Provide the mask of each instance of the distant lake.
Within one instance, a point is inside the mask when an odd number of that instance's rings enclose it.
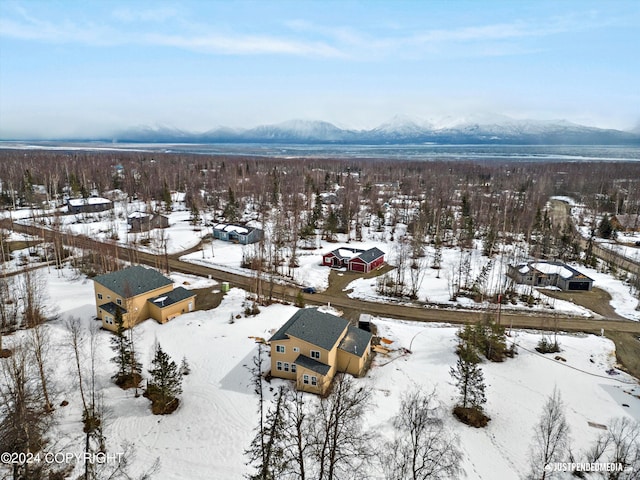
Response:
[[[256,143],[234,144],[192,144],[120,143],[94,142],[87,143],[41,142],[0,142],[0,149],[48,150],[69,151],[127,151],[207,154],[237,156],[258,156],[284,158],[361,158],[435,161],[440,160],[512,161],[534,161],[574,162],[597,161],[640,161],[640,147],[620,146],[571,146],[519,145],[441,145],[431,144],[409,145],[360,145],[320,144],[260,144]]]

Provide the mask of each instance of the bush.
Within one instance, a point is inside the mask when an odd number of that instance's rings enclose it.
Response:
[[[539,342],[535,350],[543,354],[552,353],[556,353],[561,351],[557,340],[552,341],[546,337],[542,337]]]
[[[142,380],[141,374],[134,373],[133,375],[129,374],[121,376],[115,376],[115,384],[124,390],[132,388],[138,388]]]
[[[143,396],[152,401],[152,413],[155,415],[167,415],[172,413],[179,407],[179,399],[175,397],[165,398],[156,386],[151,384],[150,383]]]
[[[304,297],[301,291],[297,291],[299,292],[297,293],[294,305],[299,308],[304,308],[305,306],[305,302]]]
[[[471,407],[465,408],[461,406],[456,406],[453,411],[454,414],[461,422],[476,428],[481,428],[486,426],[490,420],[490,417],[489,417],[483,413],[482,409],[475,407]]]

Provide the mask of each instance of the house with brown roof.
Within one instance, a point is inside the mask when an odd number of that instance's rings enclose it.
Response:
[[[619,214],[613,216],[610,221],[611,225],[616,231],[625,232],[635,232],[640,231],[640,214]]]
[[[122,316],[124,328],[130,328],[150,317],[163,324],[179,315],[194,311],[196,294],[182,287],[174,287],[173,281],[153,269],[140,266],[133,266],[114,272],[97,276],[93,279],[97,313],[97,318],[101,320],[103,328],[114,331],[118,330],[115,319],[119,312]]]
[[[319,311],[315,308],[304,308],[295,313],[269,340],[271,352],[271,375],[275,377],[294,380],[298,390],[322,395],[327,392],[335,375],[340,372],[361,376],[366,372],[370,360],[372,334],[352,325],[345,319]]]

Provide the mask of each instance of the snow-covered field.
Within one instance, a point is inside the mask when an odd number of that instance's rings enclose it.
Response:
[[[242,315],[246,292],[232,288],[217,309],[185,314],[162,326],[149,319],[135,328],[136,343],[146,370],[150,366],[152,348],[156,340],[177,363],[186,356],[193,372],[184,380],[181,406],[172,415],[159,417],[151,414],[149,400],[117,388],[110,379],[115,367],[110,361],[109,332],[99,331],[99,384],[109,413],[105,430],[109,452],[121,452],[123,442],[133,442],[135,449],[134,469],[142,471],[160,457],[160,470],[154,477],[162,480],[236,479],[248,472],[243,451],[248,447],[257,423],[257,399],[251,386],[248,368],[257,348],[251,336],[268,337],[296,311],[296,307],[277,305],[263,308],[259,316],[247,318]],[[579,456],[601,432],[587,423],[607,424],[613,417],[628,416],[640,421],[640,389],[636,380],[622,373],[612,377],[605,372],[615,364],[614,346],[608,339],[590,335],[561,335],[559,340],[565,362],[537,354],[533,349],[540,337],[537,333],[516,331],[513,339],[519,345],[517,357],[500,364],[483,363],[487,389],[486,413],[493,419],[484,430],[465,427],[446,414],[446,422],[459,436],[466,479],[518,479],[527,469],[529,445],[538,416],[548,395],[557,387],[565,403],[576,461],[584,460]],[[373,390],[373,401],[366,415],[366,426],[387,437],[392,434],[390,419],[397,411],[402,393],[416,386],[435,392],[448,413],[456,400],[456,392],[448,371],[455,362],[456,328],[448,325],[416,324],[389,319],[374,319],[380,334],[394,341],[392,347],[398,349],[387,357],[378,355],[366,378],[358,380]],[[83,445],[80,398],[71,376],[72,364],[68,349],[64,345],[64,319],[72,315],[80,318],[86,330],[96,325],[92,281],[74,277],[70,273],[44,270],[52,304],[56,305],[61,318],[47,325],[53,341],[55,361],[48,362],[56,383],[56,406],[66,399],[70,405],[57,408],[54,415],[58,422],[55,446],[65,452],[81,452]],[[206,281],[179,276],[174,281],[196,287],[207,286]],[[18,340],[25,332],[4,338],[7,345]],[[412,354],[402,355],[400,347],[411,348]],[[373,471],[370,478],[380,478],[379,472]]]
[[[87,215],[64,215],[60,217],[63,229],[103,240],[116,237],[123,244],[135,244],[142,250],[157,254],[169,254],[179,253],[198,245],[209,230],[203,227],[195,230],[189,219],[191,215],[182,202],[181,194],[174,193],[173,211],[168,214],[170,225],[167,229],[135,234],[127,233],[126,217],[133,212],[144,211],[147,206],[141,202],[115,202],[113,211]],[[283,266],[281,280],[292,281],[301,286],[310,286],[322,291],[328,287],[329,268],[322,266],[322,254],[341,247],[366,249],[377,247],[386,252],[386,262],[398,266],[399,244],[406,226],[399,224],[394,227],[387,226],[383,231],[367,227],[363,229],[363,242],[346,242],[346,235],[338,235],[338,243],[319,242],[316,250],[297,249],[299,267],[293,269],[292,276],[284,277],[289,273]],[[485,302],[478,303],[460,295],[455,301],[451,300],[452,284],[463,281],[456,277],[460,269],[461,255],[460,248],[442,248],[441,268],[437,270],[431,268],[436,251],[432,245],[427,245],[422,259],[424,275],[417,289],[418,301],[459,307],[485,309],[490,305]],[[516,260],[512,254],[513,246],[504,248],[502,252],[490,258],[483,256],[481,241],[474,241],[474,248],[465,253],[469,258],[468,284],[479,278],[482,268],[487,269],[481,288],[488,298],[495,298],[496,294],[504,289],[508,265]],[[252,271],[241,267],[243,253],[250,254],[253,246],[244,246],[217,240],[202,243],[202,249],[182,256],[183,260],[210,266],[243,275],[253,275]],[[607,291],[612,297],[612,305],[618,314],[631,320],[640,320],[639,300],[631,294],[628,285],[613,276],[575,264],[576,268],[595,280],[594,286]],[[535,290],[531,293],[540,301],[532,308],[586,317],[598,317],[593,312],[569,302],[555,299]],[[349,296],[366,300],[387,302],[398,300],[382,297],[376,292],[376,279],[358,279],[348,285]],[[20,210],[10,213],[15,220],[29,221],[52,212]],[[576,220],[581,208],[570,197],[552,197],[570,203]],[[640,252],[639,248],[616,246],[619,251],[632,258]],[[519,302],[505,308],[529,310],[529,305]],[[404,269],[405,284],[409,283],[412,269],[407,264]],[[19,269],[16,261],[5,267],[9,270]],[[520,293],[529,292],[529,287],[519,286]],[[12,240],[26,239],[21,235],[13,234]],[[148,239],[146,247],[139,242]],[[112,195],[122,195],[115,190]]]

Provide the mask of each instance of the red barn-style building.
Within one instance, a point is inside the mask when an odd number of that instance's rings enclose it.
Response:
[[[368,250],[363,250],[347,248],[340,248],[323,255],[323,265],[335,267],[346,267],[348,271],[353,271],[367,273],[377,268],[384,263],[384,257],[385,253],[375,247]]]

